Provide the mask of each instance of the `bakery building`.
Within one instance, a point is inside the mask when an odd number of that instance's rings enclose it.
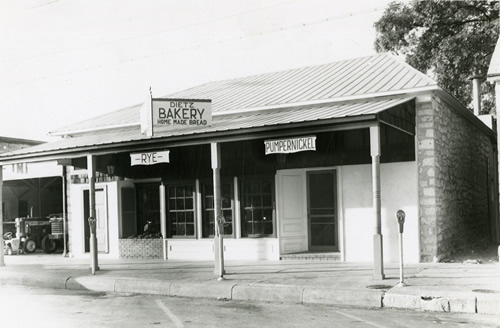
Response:
[[[218,248],[214,240],[219,220],[223,237],[223,253],[226,260],[276,260],[292,258],[310,258],[341,261],[394,262],[398,260],[398,224],[394,214],[400,209],[407,213],[404,227],[405,261],[416,263],[442,259],[460,246],[497,238],[497,219],[496,138],[490,117],[478,117],[430,79],[391,54],[378,54],[327,64],[208,83],[115,111],[50,132],[62,139],[0,155],[0,164],[4,167],[21,163],[56,161],[65,171],[69,253],[76,257],[89,257],[89,223],[91,201],[95,204],[97,246],[100,257],[119,258],[143,257],[190,260],[213,260]]]

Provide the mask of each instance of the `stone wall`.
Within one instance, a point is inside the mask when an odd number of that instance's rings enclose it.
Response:
[[[488,178],[491,167],[492,145],[489,137],[461,113],[454,109],[435,94],[430,100],[417,102],[417,153],[419,184],[420,245],[421,262],[441,260],[459,248],[468,248],[472,245],[484,241],[490,237],[490,220],[488,204]]]
[[[162,245],[163,239],[159,238],[153,239],[119,239],[119,257],[129,259],[163,259],[163,247]]]

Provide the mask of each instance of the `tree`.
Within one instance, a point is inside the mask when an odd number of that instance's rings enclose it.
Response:
[[[499,1],[442,1],[438,0],[426,1],[413,1],[407,3],[393,2],[388,5],[383,15],[375,24],[377,35],[375,43],[376,52],[391,52],[405,57],[407,63],[436,80],[441,87],[449,92],[465,105],[471,107],[472,95],[471,76],[478,73],[485,76],[499,35]],[[491,113],[495,112],[494,87],[492,83],[484,82],[481,89],[482,113]]]

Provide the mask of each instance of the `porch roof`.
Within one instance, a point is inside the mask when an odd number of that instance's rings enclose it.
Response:
[[[114,129],[62,139],[0,155],[0,164],[6,164],[18,162],[82,156],[92,153],[102,153],[154,149],[190,144],[196,144],[228,140],[236,138],[248,138],[253,134],[260,133],[264,136],[274,133],[283,133],[283,130],[292,129],[292,133],[298,133],[297,127],[301,126],[309,129],[322,126],[332,130],[340,124],[358,124],[370,122],[373,124],[380,119],[379,114],[386,113],[390,109],[410,101],[415,97],[405,96],[382,97],[352,101],[311,105],[256,111],[237,112],[214,116],[211,126],[201,127],[189,127],[169,126],[155,129],[154,134],[151,138],[141,134],[139,126],[131,126]]]

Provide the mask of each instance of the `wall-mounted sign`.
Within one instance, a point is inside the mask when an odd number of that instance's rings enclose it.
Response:
[[[169,163],[169,151],[161,151],[157,152],[147,152],[130,154],[131,160],[131,166],[138,165],[153,165],[159,163]]]
[[[212,122],[212,115],[211,100],[181,99],[152,99],[152,119],[153,127],[168,126],[209,126]]]
[[[292,153],[304,151],[316,151],[316,136],[307,136],[305,137],[300,137],[284,139],[274,140],[268,140],[264,141],[265,145],[265,154],[286,153]]]

